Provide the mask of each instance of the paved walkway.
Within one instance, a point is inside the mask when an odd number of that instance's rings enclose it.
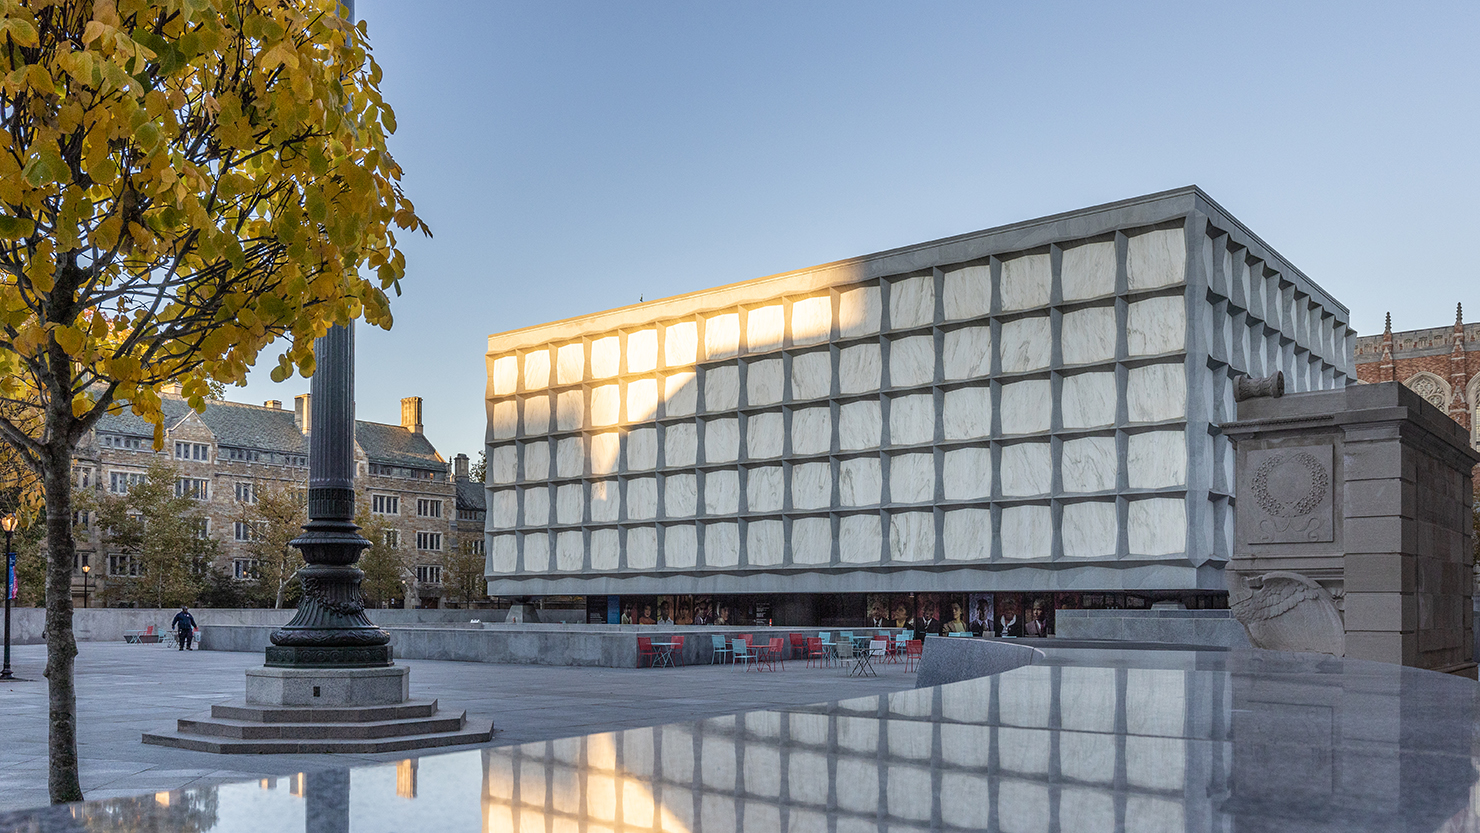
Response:
[[[724,666],[699,666],[670,669],[577,668],[403,660],[411,669],[412,696],[438,698],[443,706],[494,720],[495,746],[675,722],[781,706],[794,706],[913,688],[914,675],[901,664],[880,666],[878,678],[849,678],[842,669],[806,668],[804,662],[788,662],[786,671],[755,673]],[[82,785],[88,799],[139,794],[407,757],[405,753],[370,755],[218,755],[143,745],[142,732],[169,730],[177,718],[206,714],[212,704],[243,698],[245,668],[262,665],[261,653],[183,652],[157,645],[81,642],[77,673]],[[44,646],[13,647],[13,671],[24,680],[0,688],[0,812],[46,805],[46,683],[43,676]]]

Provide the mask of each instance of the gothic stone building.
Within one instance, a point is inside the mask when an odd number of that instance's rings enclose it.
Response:
[[[1480,402],[1480,324],[1464,324],[1462,318],[1462,307],[1457,307],[1455,322],[1452,326],[1393,332],[1389,315],[1382,335],[1358,337],[1354,351],[1358,380],[1366,383],[1400,381],[1447,413],[1470,432],[1475,446],[1480,449],[1479,420],[1476,409]]]
[[[177,470],[176,491],[204,502],[208,516],[205,533],[221,542],[221,567],[240,580],[249,580],[256,566],[250,551],[254,531],[245,509],[269,488],[288,484],[306,486],[311,397],[299,395],[291,412],[274,399],[260,406],[209,399],[204,413],[195,413],[180,396],[167,393],[163,398],[165,442],[161,452],[152,451],[153,426],[130,413],[105,416],[79,446],[74,463],[75,485],[103,493],[122,494],[142,480],[151,463],[166,462]],[[407,606],[440,607],[442,555],[457,546],[458,489],[449,477],[448,464],[422,433],[420,397],[402,399],[402,425],[356,421],[357,494],[370,505],[371,512],[390,520],[386,541],[412,553],[407,559]],[[87,539],[78,541],[74,592],[82,596],[82,567],[90,564],[94,590],[104,588],[110,576],[127,575],[137,568],[127,554],[101,552],[101,531],[90,528]]]

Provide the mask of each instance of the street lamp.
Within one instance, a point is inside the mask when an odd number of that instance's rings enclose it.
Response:
[[[81,569],[84,574],[84,607],[89,608],[89,589],[90,565],[83,565]]]
[[[0,667],[0,680],[8,680],[13,678],[11,667],[11,600],[16,588],[15,577],[16,556],[12,549],[12,537],[18,521],[14,513],[9,513],[0,519],[0,526],[5,532],[6,568],[6,582],[4,598],[3,667]]]

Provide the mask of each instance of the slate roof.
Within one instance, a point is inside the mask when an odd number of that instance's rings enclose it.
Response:
[[[294,411],[209,399],[201,419],[214,434],[219,445],[283,453],[308,454],[308,439],[297,427]],[[356,440],[369,461],[378,463],[413,468],[446,471],[446,464],[425,436],[400,427],[356,420]],[[153,427],[126,409],[122,414],[105,415],[96,426],[97,432],[152,438]],[[162,402],[166,427],[173,427],[190,413],[190,408],[181,397],[164,396]]]
[[[457,479],[456,484],[457,506],[458,510],[465,510],[486,511],[485,501],[486,495],[484,484],[468,479]]]

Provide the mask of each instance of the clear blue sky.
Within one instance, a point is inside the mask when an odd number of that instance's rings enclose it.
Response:
[[[401,396],[422,395],[428,436],[445,456],[482,448],[486,335],[526,326],[1189,184],[1199,185],[1348,307],[1359,333],[1380,331],[1385,310],[1401,329],[1450,324],[1456,300],[1480,316],[1474,285],[1480,109],[1480,4],[1130,3],[631,2],[359,0],[400,126],[391,148],[406,172],[405,186],[437,237],[404,241],[409,266],[392,333],[359,327],[358,416],[395,424]],[[308,381],[269,382],[265,368],[228,397],[239,401],[290,400]]]

